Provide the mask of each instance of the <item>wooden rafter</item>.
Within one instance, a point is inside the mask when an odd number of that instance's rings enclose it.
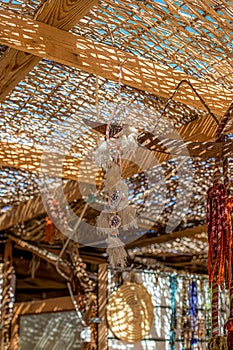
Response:
[[[233,143],[231,139],[224,144],[221,142],[204,142],[206,143],[195,142],[185,143],[181,140],[160,140],[152,137],[154,135],[146,135],[145,140],[142,144],[145,148],[139,148],[141,154],[137,153],[137,157],[131,157],[131,161],[123,161],[123,174],[125,178],[129,177],[138,172],[144,171],[159,163],[166,161],[171,158],[182,156],[189,156],[192,158],[198,158],[203,160],[214,157],[222,152],[224,145],[227,156],[231,156],[233,152]],[[41,171],[41,161],[44,153],[42,149],[38,149],[31,146],[25,146],[15,143],[1,141],[0,144],[0,166],[11,167],[37,173]],[[98,172],[94,165],[83,162],[81,160],[71,156],[66,156],[63,162],[63,156],[58,153],[46,153],[47,172],[43,165],[43,173],[47,173],[51,177],[60,177],[72,180],[79,181],[79,170],[85,166],[85,177],[82,177],[82,182],[96,183]],[[144,139],[139,137],[139,141]],[[150,153],[147,149],[151,151]]]
[[[127,248],[130,249],[137,247],[141,247],[153,244],[157,244],[166,242],[174,240],[177,238],[188,237],[193,237],[198,234],[205,232],[206,232],[206,225],[200,225],[200,226],[189,228],[183,230],[172,232],[169,234],[155,235],[157,236],[148,238],[146,234],[139,239],[129,244],[127,244]]]
[[[82,164],[82,167],[85,167],[84,176],[79,176],[79,166],[81,162],[76,159],[69,157],[64,163],[63,170],[60,174],[57,170],[56,166],[59,159],[59,155],[50,153],[51,163],[48,158],[48,175],[58,177],[60,176],[67,179],[76,180],[74,181],[69,181],[64,189],[68,201],[71,202],[81,198],[79,184],[94,184],[98,185],[102,178],[99,173],[96,173],[96,168],[93,168],[86,163]],[[40,163],[43,152],[44,151],[19,145],[17,149],[15,144],[1,143],[2,146],[9,146],[2,149],[0,160],[0,165],[14,167],[38,173],[40,170]],[[0,230],[4,230],[18,223],[26,221],[45,213],[45,209],[40,196],[36,196],[28,201],[12,208],[0,217]],[[146,149],[141,148],[141,155],[140,153],[140,149],[135,160],[133,156],[130,161],[122,161],[123,171],[123,177],[127,178],[135,174],[143,171],[158,163],[162,158],[167,159],[167,155],[159,154],[156,158],[154,154]],[[72,159],[75,161],[70,163],[68,161],[72,161]],[[70,168],[70,164],[73,166]]]
[[[47,0],[39,10],[35,17],[38,22],[43,22],[66,31],[70,30],[82,18],[89,12],[92,7],[98,3],[98,0],[81,0],[77,1],[61,0]],[[36,65],[37,65],[41,58],[37,56],[23,52],[16,47],[12,48],[9,48],[4,54],[0,61],[0,101],[3,101],[7,95],[28,73]],[[12,29],[12,24],[8,23],[10,31]],[[3,11],[2,14],[4,18],[7,13]]]
[[[23,145],[11,142],[2,142],[0,144],[0,166],[4,166],[11,167],[38,173],[42,172],[43,167],[43,173],[51,177],[60,177],[73,180],[96,184],[98,181],[99,169],[91,162],[70,156],[65,157],[61,154],[53,152],[46,152],[42,149],[38,149],[31,146]],[[122,166],[123,168],[123,177],[127,178],[137,173],[150,168],[154,165],[167,160],[167,155],[160,153],[156,154],[149,151],[146,149],[142,148],[137,152],[138,153],[127,160],[123,160]],[[83,175],[80,175],[80,167]],[[43,157],[45,157],[45,161],[42,162]]]
[[[40,22],[3,11],[0,11],[0,43],[38,56],[42,58],[47,58],[66,65],[70,65],[91,73],[108,78],[114,81],[118,81],[118,74],[119,64],[124,61],[123,77],[122,82],[127,85],[167,98],[171,95],[178,83],[184,79],[188,80],[198,92],[209,107],[211,111],[220,117],[225,113],[233,98],[233,92],[213,83],[195,79],[191,76],[172,69],[165,66],[159,65],[152,61],[144,59],[109,46],[91,41],[83,37],[72,34]],[[175,100],[194,107],[203,109],[203,105],[199,99],[189,87],[184,85],[174,97]]]
[[[26,221],[38,216],[46,213],[44,205],[41,197],[42,196],[38,195],[33,198],[17,206],[14,206],[5,213],[1,215],[0,220],[0,230],[5,230],[18,223]],[[68,202],[72,202],[73,201],[81,198],[80,188],[79,187],[80,183],[73,181],[69,181],[63,188],[64,193]]]

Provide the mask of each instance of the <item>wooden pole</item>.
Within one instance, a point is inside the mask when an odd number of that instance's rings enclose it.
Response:
[[[0,340],[1,350],[10,350],[11,327],[11,318],[10,314],[11,310],[11,306],[10,306],[12,299],[13,288],[12,284],[14,272],[12,264],[12,242],[9,240],[7,240],[4,250],[4,259],[2,271],[3,275],[2,297],[1,304],[1,327],[2,325]]]
[[[100,264],[98,268],[98,315],[102,320],[102,321],[98,326],[98,350],[108,350],[108,331],[106,319],[106,306],[107,302],[108,280],[108,264]]]

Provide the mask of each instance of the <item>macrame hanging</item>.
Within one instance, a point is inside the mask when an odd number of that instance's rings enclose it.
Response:
[[[218,321],[218,299],[219,287],[229,289],[231,285],[232,275],[232,225],[230,212],[232,207],[231,205],[232,199],[229,199],[229,181],[227,172],[228,168],[227,158],[225,154],[225,150],[223,145],[222,158],[219,153],[215,160],[214,185],[208,190],[207,207],[207,226],[209,246],[208,259],[208,265],[209,281],[212,286],[212,335],[208,347],[211,350],[227,349],[227,342],[226,337],[220,335]],[[216,142],[220,142],[224,145],[227,136],[222,136],[222,134],[230,115],[229,111],[228,111],[219,125],[216,137]]]
[[[120,230],[126,231],[131,228],[137,228],[136,215],[136,210],[129,205],[128,204],[128,187],[124,182],[122,176],[122,159],[126,159],[136,150],[137,144],[137,131],[134,127],[123,125],[118,137],[111,137],[110,133],[111,123],[115,115],[120,102],[120,97],[121,71],[122,67],[120,65],[119,79],[118,102],[113,110],[107,125],[106,130],[105,140],[99,144],[94,154],[96,164],[104,170],[105,174],[104,178],[103,193],[106,199],[104,208],[96,220],[97,234],[107,236],[106,240],[107,248],[106,252],[109,258],[109,263],[113,268],[119,266],[122,268],[126,266],[127,254],[124,247],[124,243],[119,239]]]
[[[215,281],[223,288],[225,283],[226,288],[230,289],[231,279],[232,249],[232,235],[231,220],[229,220],[229,209],[226,186],[220,183],[216,183],[208,190],[207,209],[207,223],[209,244],[208,263],[209,280],[211,284]]]

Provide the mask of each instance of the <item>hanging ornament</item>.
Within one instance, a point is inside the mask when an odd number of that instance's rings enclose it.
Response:
[[[127,156],[136,150],[137,144],[137,129],[129,126],[122,126],[121,130],[118,136],[111,137],[111,123],[119,107],[120,99],[121,73],[121,65],[119,68],[119,77],[118,102],[113,110],[106,127],[105,141],[102,141],[97,148],[94,154],[97,166],[102,167],[105,172],[103,193],[107,196],[107,202],[100,214],[96,219],[97,233],[103,235],[107,235],[106,244],[107,242],[107,253],[109,257],[109,262],[112,267],[120,266],[122,269],[126,264],[127,254],[124,247],[124,243],[119,239],[119,231],[137,227],[136,218],[136,210],[128,205],[128,188],[122,178],[122,157],[127,158]]]
[[[137,129],[131,126],[125,126],[127,127],[123,128],[121,140],[121,147],[123,155],[123,157],[127,158],[136,150],[137,146]]]
[[[108,201],[108,205],[111,207],[118,207],[119,203],[120,205],[121,197],[119,189],[115,188],[113,192],[109,197]]]
[[[49,242],[47,243],[52,244],[54,243],[55,230],[55,227],[52,221],[49,216],[46,216],[46,220],[45,237],[45,242]]]
[[[120,216],[115,214],[116,215],[111,216],[109,223],[110,227],[111,228],[115,229],[119,228],[121,224],[121,220]]]
[[[58,235],[58,230],[55,228],[60,226],[64,229],[67,229],[68,225],[67,219],[64,211],[61,207],[59,200],[55,198],[49,196],[47,199],[46,203],[46,207],[48,215],[46,218],[45,237],[45,241],[49,243],[49,244],[53,244],[56,238],[56,235]]]

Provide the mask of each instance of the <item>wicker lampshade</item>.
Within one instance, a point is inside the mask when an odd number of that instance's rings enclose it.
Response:
[[[107,308],[107,318],[108,324],[111,330],[117,338],[128,343],[134,343],[143,339],[149,333],[154,317],[154,308],[151,296],[143,285],[126,281],[122,286],[121,286],[110,296]]]

